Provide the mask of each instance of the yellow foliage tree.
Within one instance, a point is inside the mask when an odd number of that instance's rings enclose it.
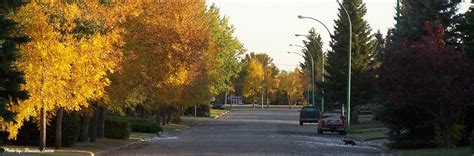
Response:
[[[132,106],[145,103],[149,104],[146,108],[153,109],[159,109],[162,105],[169,106],[179,103],[183,100],[183,91],[198,74],[193,73],[192,67],[200,61],[203,52],[207,50],[210,36],[207,23],[205,17],[205,6],[204,1],[191,1],[187,2],[165,1],[151,1],[143,3],[141,7],[142,11],[137,17],[130,18],[124,26],[127,30],[125,52],[124,50],[125,61],[123,64],[123,71],[114,75],[112,84],[109,89],[112,102],[119,103],[127,102],[127,106]],[[123,88],[116,91],[115,88]],[[131,94],[126,90],[132,90]]]
[[[264,71],[262,64],[261,64],[257,59],[253,58],[249,61],[247,69],[247,74],[244,80],[243,95],[244,97],[252,99],[255,103],[257,97],[263,92]]]
[[[301,69],[297,68],[295,70],[291,72],[287,72],[285,71],[280,73],[278,77],[279,80],[280,78],[280,89],[286,92],[287,94],[288,104],[290,105],[294,100],[301,99],[304,91],[304,85],[300,77]]]
[[[5,130],[9,132],[9,139],[15,139],[19,129],[25,121],[32,119],[40,122],[40,149],[44,149],[46,124],[48,117],[53,115],[57,109],[63,109],[67,111],[76,111],[88,106],[88,101],[96,99],[104,96],[104,89],[110,82],[106,74],[113,72],[121,58],[121,53],[118,49],[123,43],[120,36],[123,31],[117,28],[122,18],[110,15],[116,12],[110,10],[123,11],[123,9],[105,9],[97,2],[79,4],[61,3],[38,3],[33,1],[20,8],[12,18],[22,26],[20,33],[27,36],[31,39],[28,43],[18,46],[22,57],[13,65],[24,73],[26,83],[20,87],[29,93],[29,98],[21,102],[17,105],[13,104],[9,105],[9,110],[15,113],[14,121],[6,123]],[[87,31],[83,24],[104,23],[102,31]]]

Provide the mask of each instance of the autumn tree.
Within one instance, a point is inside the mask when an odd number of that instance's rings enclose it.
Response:
[[[175,2],[144,2],[141,7],[143,12],[136,17],[130,18],[125,25],[128,32],[126,36],[126,42],[124,54],[125,60],[122,67],[122,71],[113,76],[114,81],[110,89],[110,98],[113,103],[121,103],[128,101],[129,105],[146,104],[145,107],[155,110],[157,123],[161,121],[161,117],[170,117],[171,108],[180,109],[186,105],[181,102],[185,89],[197,75],[194,69],[196,63],[200,62],[203,52],[207,50],[210,36],[208,24],[205,15],[205,7],[204,2]],[[117,91],[112,88],[122,88]]]
[[[302,97],[305,89],[301,77],[301,69],[296,68],[294,71],[289,72],[283,71],[279,73],[278,78],[280,81],[280,85],[279,89],[285,92],[286,93],[288,105],[290,105],[295,101],[303,99]]]
[[[425,27],[427,34],[423,37],[421,41],[410,43],[404,40],[402,46],[396,49],[390,49],[386,55],[384,63],[381,68],[380,79],[379,77],[380,85],[387,97],[389,108],[394,109],[412,108],[421,110],[428,113],[429,118],[433,118],[436,123],[435,128],[437,127],[442,130],[437,135],[435,139],[440,143],[449,147],[453,147],[460,138],[462,128],[458,122],[460,114],[472,100],[472,66],[467,60],[465,54],[446,44],[445,39],[445,30],[442,24],[425,22]],[[414,118],[420,114],[405,114]],[[425,131],[421,133],[429,133]]]
[[[263,68],[264,73],[263,77],[264,76],[262,85],[264,86],[263,91],[265,95],[271,101],[275,101],[276,99],[276,94],[278,90],[278,85],[279,85],[277,77],[279,70],[275,65],[273,62],[273,60],[268,54],[264,53],[257,53],[251,52],[250,54],[246,54],[242,62],[246,66],[244,67],[249,67],[250,60],[254,59],[258,60],[261,64]],[[241,80],[245,79],[245,78],[249,73],[248,69],[243,69],[242,72],[241,76]]]
[[[262,94],[263,90],[264,73],[263,65],[255,58],[249,60],[249,62],[247,66],[247,73],[245,79],[244,78],[243,96],[252,100],[255,108],[255,101],[256,103],[258,97],[262,97],[260,95]]]
[[[30,42],[23,44],[19,46],[22,57],[13,65],[18,69],[25,73],[26,84],[22,85],[21,88],[29,93],[29,98],[16,105],[14,104],[10,105],[10,110],[15,113],[14,122],[9,122],[7,126],[10,139],[14,139],[20,127],[31,118],[35,121],[39,121],[40,129],[40,149],[43,150],[45,146],[46,134],[46,124],[57,109],[63,109],[66,111],[77,111],[84,107],[88,107],[88,101],[102,97],[104,94],[104,87],[109,84],[107,73],[113,72],[121,55],[120,51],[117,51],[115,47],[120,44],[119,32],[112,28],[111,33],[104,34],[99,32],[85,35],[76,32],[81,25],[77,21],[86,20],[93,20],[91,16],[77,4],[61,3],[42,3],[32,2],[23,6],[19,10],[12,18],[23,26],[19,33],[30,37]]]

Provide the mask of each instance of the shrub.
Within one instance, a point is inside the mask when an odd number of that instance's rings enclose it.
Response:
[[[81,126],[82,124],[80,116],[78,113],[72,112],[74,113],[65,113],[63,118],[62,129],[62,146],[66,147],[70,147],[75,144],[78,140],[80,135]]]
[[[105,130],[104,134],[106,138],[119,139],[128,139],[130,135],[131,130],[129,122],[121,120],[106,120],[105,123]]]
[[[445,134],[445,131],[441,129],[439,125],[435,125],[435,139],[434,137],[433,143],[437,145],[438,146],[446,146],[447,134]],[[464,126],[459,124],[454,124],[450,130],[449,129],[449,133],[451,133],[452,137],[452,141],[454,145],[457,145],[458,143],[461,139],[462,133],[463,128],[464,130]]]
[[[197,112],[197,116],[200,117],[210,117],[210,105],[206,104],[199,104],[201,105],[197,105],[197,109],[196,110]],[[189,107],[186,111],[185,114],[186,115],[190,115],[194,116],[194,106]]]
[[[155,133],[160,132],[162,131],[162,127],[158,124],[153,122],[144,122],[140,123],[133,123],[132,126],[132,131],[134,132],[151,133]]]
[[[135,132],[150,133],[156,133],[162,131],[162,126],[154,121],[155,120],[140,118],[122,117],[111,117],[108,119],[115,120],[125,121],[129,122],[131,130],[131,131]]]

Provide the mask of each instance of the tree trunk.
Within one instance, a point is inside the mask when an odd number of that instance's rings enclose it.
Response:
[[[155,121],[156,123],[160,124],[161,122],[161,112],[159,106],[156,110]]]
[[[139,113],[139,117],[141,118],[145,118],[145,108],[143,106],[139,106],[139,111],[140,109]]]
[[[287,92],[287,97],[289,109],[291,109],[291,99],[289,94]]]
[[[40,117],[40,135],[39,146],[39,150],[42,151],[46,148],[46,113],[44,107],[41,108]]]
[[[55,143],[55,147],[56,149],[60,149],[62,146],[62,126],[63,114],[64,110],[65,109],[61,108],[59,109],[58,109],[56,117],[56,122]]]
[[[171,107],[168,107],[167,111],[166,124],[170,124],[171,123],[173,111]]]
[[[84,115],[82,122],[81,135],[79,141],[80,142],[89,142],[89,129],[90,117],[87,113],[86,115]]]
[[[106,117],[107,111],[104,107],[100,106],[99,107],[98,118],[97,131],[97,138],[104,138],[105,121]]]
[[[165,107],[161,107],[161,121],[162,125],[166,125],[166,120],[167,108]]]
[[[99,112],[97,106],[98,105],[95,105],[96,109],[95,109],[92,117],[90,122],[89,135],[89,140],[90,142],[94,142],[96,141],[97,133],[98,116]]]

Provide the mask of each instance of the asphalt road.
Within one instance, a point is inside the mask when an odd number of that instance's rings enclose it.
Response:
[[[151,141],[132,146],[108,153],[105,155],[345,155],[349,156],[360,155],[388,155],[379,149],[360,142],[356,146],[344,145],[342,141],[344,136],[334,133],[320,135],[316,133],[317,125],[311,124],[300,126],[298,119],[299,114],[297,110],[282,109],[259,110],[245,109],[235,109],[226,115],[218,119],[209,120],[205,125],[191,128],[168,136],[157,138]]]

